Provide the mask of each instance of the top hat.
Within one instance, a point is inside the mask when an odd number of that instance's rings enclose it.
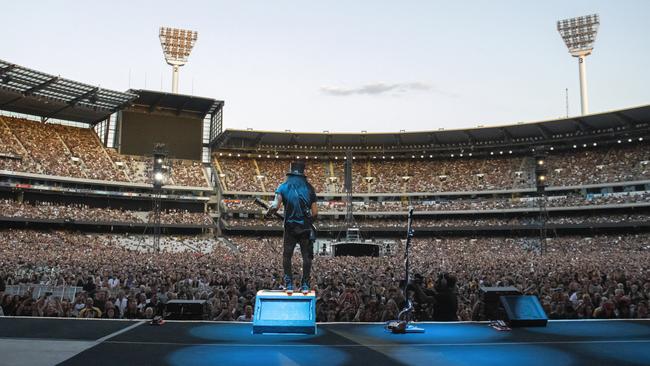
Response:
[[[290,169],[288,173],[287,171],[287,175],[304,176],[305,164],[305,162],[301,161],[295,161],[290,163]]]

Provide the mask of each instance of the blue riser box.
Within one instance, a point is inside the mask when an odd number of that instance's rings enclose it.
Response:
[[[257,292],[253,322],[253,334],[316,334],[316,296],[313,290],[307,295],[297,292],[292,295],[288,295],[283,291],[262,290]]]

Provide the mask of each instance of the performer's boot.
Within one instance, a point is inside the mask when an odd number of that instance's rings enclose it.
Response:
[[[291,276],[287,275],[284,276],[285,286],[285,292],[290,295],[293,293],[293,280]]]
[[[307,280],[303,280],[302,283],[301,288],[301,292],[305,295],[309,294],[310,290],[309,282]]]

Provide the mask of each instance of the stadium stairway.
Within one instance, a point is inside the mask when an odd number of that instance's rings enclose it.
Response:
[[[233,252],[238,253],[240,252],[238,247],[227,238],[225,237],[217,237],[217,240],[221,243],[226,247],[233,251]]]
[[[228,189],[226,182],[226,180],[224,177],[224,173],[222,168],[217,158],[215,157],[213,161],[217,171],[217,180],[220,184],[222,191],[227,191]]]
[[[258,164],[256,159],[253,159],[253,164],[255,168],[256,174],[257,177],[261,177],[262,175]],[[262,192],[266,192],[265,184],[264,183],[264,179],[260,179],[259,181],[262,189]]]
[[[147,212],[133,211],[132,214],[137,217],[144,222],[148,222],[149,216],[148,216],[150,212]]]

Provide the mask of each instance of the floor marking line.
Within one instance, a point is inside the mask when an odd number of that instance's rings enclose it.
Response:
[[[533,345],[556,344],[596,344],[619,343],[650,343],[650,339],[641,339],[637,340],[602,340],[580,341],[542,341],[520,342],[488,342],[466,343],[396,343],[374,344],[281,344],[282,347],[367,347],[402,347],[406,346],[411,347],[438,346],[492,346],[515,345]],[[200,343],[164,342],[136,341],[106,341],[103,343],[118,344],[166,345],[191,346],[239,347],[278,347],[278,344],[256,344]]]
[[[140,321],[122,329],[107,335],[103,337],[96,340],[94,341],[97,343],[101,343],[106,341],[116,336],[131,330],[145,323],[144,321]]]

